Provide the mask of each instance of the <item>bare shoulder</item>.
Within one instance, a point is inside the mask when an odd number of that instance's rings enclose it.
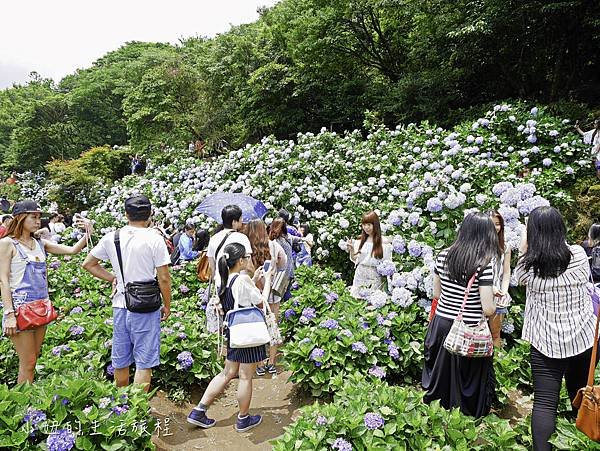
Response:
[[[12,240],[9,236],[4,238],[0,239],[0,253],[1,255],[5,255],[12,254],[14,251],[14,245]]]

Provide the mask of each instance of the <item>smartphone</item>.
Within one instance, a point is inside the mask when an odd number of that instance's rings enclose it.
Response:
[[[270,260],[266,260],[263,265],[263,272],[268,272],[270,267],[271,262]]]

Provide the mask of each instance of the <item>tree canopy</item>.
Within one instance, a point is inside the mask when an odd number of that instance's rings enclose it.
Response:
[[[162,144],[181,147],[191,140],[204,140],[211,146],[224,139],[235,146],[258,140],[267,133],[284,138],[325,126],[338,130],[361,127],[366,110],[377,112],[386,124],[427,119],[443,124],[456,120],[461,111],[500,99],[521,98],[561,105],[586,104],[594,111],[600,103],[600,70],[597,55],[600,48],[600,4],[592,0],[523,2],[512,0],[283,0],[271,8],[261,9],[258,21],[236,27],[211,39],[193,38],[182,40],[179,45],[131,42],[99,59],[91,67],[67,76],[57,85],[34,74],[29,83],[0,91],[0,151],[5,169],[38,169],[51,159],[71,158],[94,146],[131,144],[136,151]]]

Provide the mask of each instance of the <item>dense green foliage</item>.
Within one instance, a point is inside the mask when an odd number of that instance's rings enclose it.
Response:
[[[203,140],[213,147],[223,139],[236,146],[269,134],[289,139],[299,131],[315,131],[324,126],[339,130],[361,127],[366,109],[388,124],[427,119],[446,125],[464,116],[465,111],[499,99],[526,98],[551,104],[567,116],[583,119],[587,113],[582,102],[596,108],[600,103],[600,70],[596,56],[600,40],[600,4],[590,0],[541,2],[446,0],[283,0],[272,8],[261,10],[259,21],[237,27],[212,39],[190,38],[177,45],[132,42],[94,62],[93,66],[65,77],[57,86],[36,76],[26,86],[17,86],[0,92],[0,153],[6,168],[39,169],[51,158],[74,158],[89,147],[131,143],[137,151],[164,144],[182,148],[192,140]]]

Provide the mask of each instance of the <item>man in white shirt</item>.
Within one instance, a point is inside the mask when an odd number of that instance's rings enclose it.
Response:
[[[247,254],[252,254],[252,249],[248,238],[245,234],[238,232],[243,228],[242,217],[242,211],[240,207],[235,204],[224,207],[221,214],[223,229],[211,237],[207,251],[207,255],[211,272],[217,291],[221,285],[221,279],[217,269],[217,263],[223,252],[224,247],[229,244],[238,243],[244,246]]]
[[[170,257],[163,238],[150,228],[151,204],[146,196],[136,195],[125,200],[125,210],[128,221],[128,225],[120,229],[119,235],[123,266],[122,273],[120,267],[115,244],[115,232],[110,232],[104,236],[87,257],[82,267],[96,277],[113,283],[115,291],[112,301],[113,316],[112,364],[115,369],[114,376],[117,387],[129,385],[129,366],[135,362],[136,368],[134,383],[145,384],[146,392],[150,385],[153,367],[158,366],[160,362],[160,322],[166,320],[170,314],[171,284],[169,269]],[[131,312],[126,307],[124,291],[128,282],[146,282],[158,279],[163,306],[154,312],[145,313]],[[114,274],[106,270],[99,262],[110,260]]]

